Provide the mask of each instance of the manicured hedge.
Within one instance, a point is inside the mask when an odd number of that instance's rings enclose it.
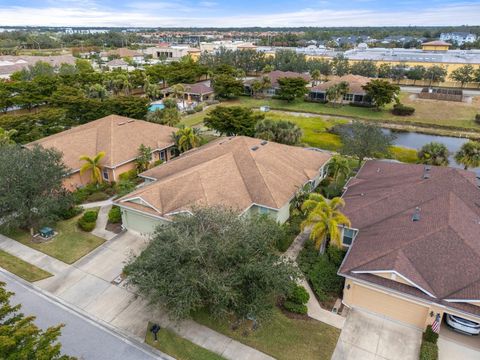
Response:
[[[403,116],[408,116],[412,115],[415,111],[415,108],[407,106],[404,105],[399,103],[400,104],[395,104],[392,110],[392,112],[394,115]]]
[[[421,346],[419,359],[422,360],[438,360],[438,346],[435,344],[429,342],[423,341]]]
[[[90,210],[85,212],[81,218],[79,219],[77,223],[80,228],[84,231],[88,232],[92,231],[95,227],[96,225],[96,221],[98,216],[98,212],[95,210]]]
[[[286,310],[291,312],[300,314],[304,315],[307,314],[308,309],[305,304],[309,301],[310,296],[306,289],[302,286],[295,284],[288,295],[283,305]]]
[[[119,207],[117,206],[113,206],[110,210],[108,216],[108,221],[111,223],[118,224],[116,223],[121,223],[122,220],[121,215],[121,211]]]

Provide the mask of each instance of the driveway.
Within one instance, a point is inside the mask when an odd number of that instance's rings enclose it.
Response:
[[[480,338],[477,336],[470,336],[459,333],[452,330],[448,326],[444,321],[442,324],[438,342],[439,350],[439,360],[448,360],[457,358],[464,360],[476,360],[480,359]]]
[[[354,309],[350,311],[342,331],[332,358],[332,360],[418,360],[420,346],[421,344],[421,331],[412,327],[398,323],[389,319],[359,310]]]

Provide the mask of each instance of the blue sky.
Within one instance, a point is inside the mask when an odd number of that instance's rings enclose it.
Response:
[[[289,26],[364,26],[437,25],[480,25],[480,1],[432,0],[425,1],[413,0],[349,0],[345,1],[335,0],[239,0],[158,0],[45,0],[41,1],[27,0],[0,0],[0,25],[99,26],[176,26],[180,27],[195,26],[241,27],[248,26],[270,26],[274,27]]]

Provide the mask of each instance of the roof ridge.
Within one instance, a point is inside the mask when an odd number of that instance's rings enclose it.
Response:
[[[400,253],[406,261],[407,260],[410,266],[410,268],[414,269],[416,274],[420,277],[424,284],[426,284],[429,288],[428,290],[433,294],[437,296],[438,298],[438,295],[434,289],[432,288],[431,284],[427,281],[426,280],[421,273],[413,264],[405,253],[404,252],[402,247],[399,251],[399,255]],[[413,280],[408,279],[411,281]],[[403,275],[403,276],[407,277],[404,275]]]

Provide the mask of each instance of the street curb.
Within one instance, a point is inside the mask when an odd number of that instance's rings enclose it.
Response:
[[[51,301],[56,303],[60,306],[82,318],[96,326],[103,328],[112,335],[133,346],[145,352],[155,356],[162,360],[174,360],[176,359],[144,343],[142,339],[131,335],[125,331],[118,328],[104,321],[89,314],[83,310],[69,303],[29,282],[6,270],[0,267],[0,273],[4,275],[5,277],[10,278],[18,282],[25,287],[28,288]]]

